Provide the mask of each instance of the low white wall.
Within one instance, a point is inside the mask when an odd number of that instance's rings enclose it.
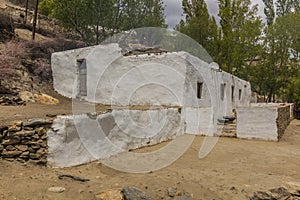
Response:
[[[254,106],[256,107],[241,108],[237,108],[237,137],[239,138],[254,139],[260,139],[267,140],[278,141],[278,130],[276,121],[278,117],[277,107],[272,106],[264,107],[258,106]]]
[[[166,141],[184,133],[184,124],[178,109],[172,108],[168,109],[150,110],[145,111],[137,110],[116,110],[109,113],[99,115],[91,118],[87,115],[69,116],[60,116],[55,119],[51,131],[48,132],[48,156],[47,160],[49,165],[53,167],[67,167],[81,164],[109,157],[116,154],[141,147],[160,143]]]
[[[187,134],[196,135],[200,135],[213,136],[214,125],[212,112],[213,114],[213,110],[211,107],[205,108],[193,108],[189,107],[183,109],[183,117],[185,121],[186,125],[185,133]]]

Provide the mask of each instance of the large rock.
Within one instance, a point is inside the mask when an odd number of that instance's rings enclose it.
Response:
[[[34,135],[35,133],[35,131],[18,131],[20,132],[16,132],[12,134],[9,134],[9,136],[14,136],[25,137],[29,137]]]
[[[48,105],[54,105],[59,104],[59,100],[48,95],[44,94],[36,94],[34,95],[35,99],[35,102],[38,103]]]
[[[125,200],[153,200],[153,198],[146,194],[142,191],[136,188],[132,187],[127,187],[122,190],[122,191],[124,199]]]
[[[25,123],[24,124],[25,127],[33,127],[37,126],[50,125],[54,122],[53,121],[48,119],[34,118],[36,119],[31,119],[29,120]]]
[[[14,151],[10,151],[4,150],[2,152],[2,156],[8,158],[12,158],[20,155],[21,153],[22,155],[22,151],[16,151],[18,150]]]
[[[16,122],[12,125],[8,127],[8,131],[11,132],[16,132],[21,130],[22,128],[23,121],[22,123],[22,121],[18,121]]]
[[[122,194],[120,190],[109,190],[107,191],[106,191],[96,195],[96,199],[99,200],[123,200],[123,198]]]
[[[37,103],[47,105],[55,105],[59,103],[59,100],[55,98],[45,94],[34,94],[30,92],[26,91],[20,93],[20,97],[23,101]]]

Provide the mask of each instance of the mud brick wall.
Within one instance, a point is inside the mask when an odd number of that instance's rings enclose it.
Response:
[[[47,132],[50,128],[52,124],[53,119],[33,119],[26,122],[21,122],[23,121],[16,122],[12,125],[8,126],[0,126],[0,154],[1,158],[12,161],[16,160],[23,163],[28,162],[35,164],[42,165],[46,165],[47,161]]]
[[[293,105],[288,105],[286,106],[282,106],[278,107],[278,116],[276,121],[277,125],[278,133],[278,140],[282,138],[287,127],[290,123],[292,119],[291,112],[291,106]]]

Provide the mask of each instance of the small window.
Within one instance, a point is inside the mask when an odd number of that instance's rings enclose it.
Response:
[[[197,98],[200,99],[202,98],[203,87],[203,83],[201,82],[197,82]]]
[[[81,60],[77,60],[78,71],[79,75],[78,86],[79,91],[78,92],[78,96],[83,97],[83,96],[87,96],[87,67],[86,60],[84,59],[79,59]]]
[[[221,85],[221,95],[220,93],[221,97],[222,102],[224,100],[225,92],[226,84],[224,83],[222,84]]]
[[[242,96],[242,89],[239,89],[239,100],[241,100]]]
[[[231,91],[231,96],[232,102],[234,102],[235,96],[234,92],[235,88],[236,87],[232,86]]]

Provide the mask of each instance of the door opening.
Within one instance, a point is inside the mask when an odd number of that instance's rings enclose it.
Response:
[[[83,97],[87,96],[87,67],[86,60],[84,59],[79,59],[81,60],[77,60],[78,72],[79,73],[78,80],[78,97]]]

